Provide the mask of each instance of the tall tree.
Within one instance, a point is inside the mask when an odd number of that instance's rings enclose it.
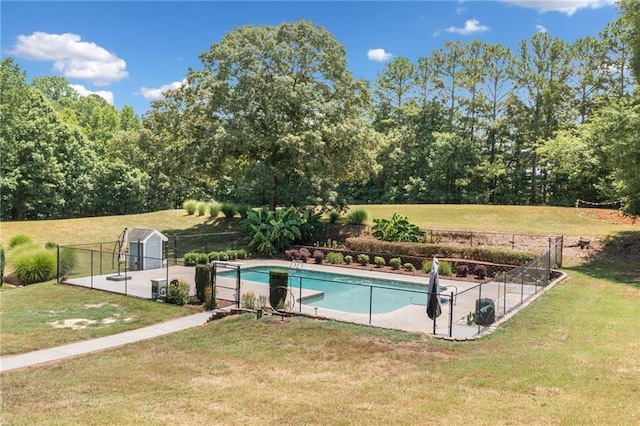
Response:
[[[402,107],[405,102],[410,99],[413,90],[415,86],[415,66],[408,58],[402,57],[397,57],[386,64],[384,68],[378,75],[376,81],[376,94],[382,102],[388,102],[393,107],[398,108]]]
[[[326,205],[337,203],[335,189],[340,182],[364,178],[372,169],[377,144],[375,134],[363,116],[370,100],[367,81],[354,79],[346,67],[345,49],[326,29],[305,20],[276,26],[241,27],[232,31],[200,56],[205,69],[189,73],[188,81],[199,108],[200,117],[189,117],[209,127],[206,142],[209,146],[211,171],[215,176],[225,170],[236,182],[243,182],[245,190],[266,200],[272,211],[278,205]]]

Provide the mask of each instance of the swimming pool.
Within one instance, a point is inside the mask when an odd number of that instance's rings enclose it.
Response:
[[[296,290],[301,287],[305,289],[319,291],[323,294],[303,299],[302,303],[308,306],[331,309],[347,312],[366,314],[370,313],[378,314],[391,312],[412,304],[426,305],[428,278],[424,279],[424,285],[416,284],[409,284],[405,282],[331,273],[301,269],[289,270],[289,288],[297,295]],[[241,269],[241,280],[267,284],[269,280],[269,271],[275,269],[283,269],[267,266],[261,266]],[[235,276],[235,271],[224,271],[217,274],[221,276]],[[447,299],[443,297],[440,301],[446,303]]]

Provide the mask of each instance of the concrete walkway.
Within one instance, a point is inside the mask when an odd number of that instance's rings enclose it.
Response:
[[[59,360],[84,354],[111,348],[180,331],[205,324],[213,316],[214,310],[183,317],[158,324],[109,336],[31,352],[23,354],[7,356],[0,358],[0,373]]]

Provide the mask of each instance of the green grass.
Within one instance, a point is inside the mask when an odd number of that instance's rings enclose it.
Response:
[[[428,418],[433,424],[637,424],[640,420],[637,399],[640,383],[640,350],[637,321],[640,316],[640,289],[599,279],[574,271],[571,278],[554,289],[487,338],[471,343],[456,343],[427,339],[417,335],[304,319],[281,320],[272,316],[256,321],[252,315],[218,321],[199,328],[58,363],[3,375],[3,422],[10,424],[80,423],[91,417],[103,424],[176,424],[209,423],[248,424],[270,422],[289,424],[414,424]]]
[[[351,210],[364,209],[370,213],[367,223],[371,226],[374,218],[391,218],[394,213],[400,213],[409,217],[410,222],[422,228],[507,232],[578,236],[585,235],[600,237],[623,231],[640,231],[640,222],[633,225],[611,224],[597,220],[584,214],[576,208],[540,206],[501,206],[479,205],[363,205],[361,206],[351,206]]]
[[[192,309],[178,307],[166,304],[65,285],[56,285],[54,281],[17,288],[3,287],[0,291],[0,322],[2,326],[2,342],[0,349],[2,355],[22,353],[93,338],[101,337],[137,328],[193,313]],[[78,325],[87,327],[82,329],[62,328],[55,328],[53,324],[61,324],[66,320],[91,320],[95,323],[80,321]]]
[[[81,424],[89,419],[98,424],[248,424],[270,422],[289,424],[412,424],[428,422],[436,424],[639,424],[640,364],[640,274],[636,262],[599,259],[566,269],[569,277],[487,337],[473,342],[460,343],[435,340],[424,336],[308,319],[266,317],[258,321],[251,315],[225,319],[179,333],[37,367],[2,374],[3,424]],[[1,290],[2,350],[7,342],[42,339],[34,346],[106,332],[100,326],[81,330],[51,330],[49,314],[57,318],[89,315],[86,304],[109,303],[94,315],[96,319],[137,315],[141,322],[153,315],[166,318],[186,311],[180,308],[47,283],[18,289]],[[583,217],[574,209],[537,207],[446,206],[364,206],[373,218],[390,217],[397,210],[422,227],[600,236],[639,230],[639,225],[610,225]],[[149,221],[135,224],[163,229],[196,229],[210,225],[183,212],[160,212],[148,215],[96,219],[117,234],[123,223],[146,217]],[[39,234],[10,223],[0,224],[4,243],[8,229],[46,240],[60,240],[54,221]],[[97,231],[79,242],[101,240]],[[165,312],[148,313],[146,309],[170,309]],[[140,306],[124,307],[127,299]],[[100,228],[87,220],[87,229]]]

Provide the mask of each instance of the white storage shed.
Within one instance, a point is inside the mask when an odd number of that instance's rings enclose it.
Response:
[[[157,230],[148,228],[136,228],[129,232],[128,240],[129,244],[129,270],[142,270],[157,269],[162,267],[164,254],[163,247],[163,243],[169,239]]]

